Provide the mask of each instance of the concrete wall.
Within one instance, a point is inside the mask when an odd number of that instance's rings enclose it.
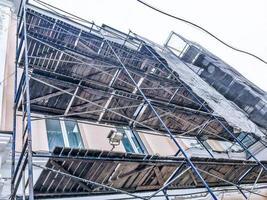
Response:
[[[116,130],[115,127],[103,126],[94,125],[90,124],[79,123],[80,132],[84,142],[84,146],[90,149],[107,150],[107,151],[111,150],[112,146],[110,145],[108,140],[107,137],[111,129],[112,130]],[[113,151],[121,151],[125,152],[125,150],[122,144],[118,145],[118,147],[117,145]]]
[[[109,151],[112,147],[109,143],[107,137],[107,136],[111,129],[115,130],[115,128],[113,127],[95,125],[82,123],[78,123],[79,128],[83,142],[85,148],[90,149],[105,150]],[[35,114],[35,115],[32,116],[32,142],[33,146],[32,146],[34,151],[49,151],[47,133],[46,124],[44,119],[38,120],[38,118],[41,118],[45,116]],[[22,117],[20,116],[18,117],[17,118],[17,135],[16,139],[17,149],[19,151],[21,151],[22,147]],[[114,151],[122,151],[124,152],[125,150],[122,144],[118,145],[120,146],[115,147]]]
[[[35,117],[44,117],[41,115],[35,115],[31,118],[33,119],[31,124],[32,126],[32,147],[34,151],[48,151],[48,141],[47,136],[46,125],[44,120],[34,120],[38,118]],[[17,118],[17,127],[16,144],[17,151],[21,151],[22,147],[22,118],[23,117],[19,116]]]
[[[83,142],[85,148],[89,149],[104,150],[108,151],[112,149],[112,145],[109,144],[109,140],[106,138],[111,130],[116,130],[116,127],[112,126],[104,125],[100,125],[92,123],[87,123],[79,122],[78,124],[81,135]],[[143,143],[149,154],[157,154],[165,156],[170,156],[175,154],[179,150],[175,144],[169,137],[165,137],[156,133],[150,132],[144,131],[138,132],[138,133]],[[33,114],[32,117],[32,131],[33,151],[49,151],[46,124],[44,119],[39,119],[45,117],[42,115]],[[17,120],[17,134],[16,139],[17,147],[17,151],[21,151],[22,147],[22,117],[18,115]],[[177,139],[177,141],[185,150],[189,150],[191,144],[189,139]],[[118,151],[125,152],[125,149],[122,143],[115,147],[114,151]],[[17,113],[20,115],[22,113]],[[152,135],[156,134],[158,135]]]
[[[82,123],[78,123],[79,128],[83,142],[85,148],[90,149],[105,150],[109,151],[112,147],[109,143],[107,137],[111,129],[112,130],[116,130],[114,127],[110,126],[104,126]],[[36,114],[32,116],[32,142],[33,146],[32,146],[34,151],[49,151],[47,133],[46,124],[44,119],[39,120],[38,118],[42,118],[45,116]],[[22,117],[18,115],[17,120],[17,134],[16,138],[17,150],[21,152],[22,146]],[[118,145],[120,146],[115,147],[114,151],[120,151],[125,152],[125,150],[122,144]]]
[[[6,6],[2,8],[1,15],[1,22],[2,26],[0,30],[0,39],[1,45],[0,54],[1,58],[0,67],[0,79],[6,79],[0,86],[0,130],[12,131],[13,117],[13,105],[14,77],[13,73],[15,68],[14,61],[15,63],[15,49],[16,27],[16,19],[13,15],[12,17],[10,8]],[[111,146],[108,142],[107,136],[110,130],[115,128],[113,127],[105,126],[98,126],[90,124],[78,123],[85,148],[104,150],[110,150]],[[149,154],[173,155],[178,151],[177,147],[170,138],[147,134],[144,132],[140,132],[140,136]],[[48,149],[47,134],[44,120],[32,121],[33,149],[41,151],[47,151]],[[20,150],[22,142],[21,139],[21,119],[19,116],[17,119],[18,128],[17,133],[17,149]],[[209,141],[209,145],[216,151],[223,151],[224,149],[220,143],[216,141]],[[190,142],[181,139],[177,139],[180,145],[187,151],[190,147]],[[125,150],[122,144],[115,148],[115,151],[125,151]]]
[[[12,3],[7,1],[3,0],[0,3],[0,62],[0,83],[1,81],[0,88],[0,130],[12,130],[12,115],[13,91],[13,81],[15,65],[14,66],[15,58],[15,52],[16,24],[16,20],[12,12]]]
[[[84,148],[88,149],[103,150],[110,151],[112,148],[107,137],[111,130],[116,130],[116,127],[107,125],[102,125],[94,123],[83,122],[79,122],[78,124],[82,140],[83,140]],[[175,144],[170,138],[151,131],[139,131],[138,133],[149,155],[150,154],[156,154],[164,156],[171,156],[175,155],[178,150],[178,148]],[[32,114],[32,131],[33,151],[49,151],[47,133],[46,124],[44,119],[39,119],[45,117],[42,115]],[[227,142],[222,142],[214,140],[207,140],[207,142],[212,149],[213,155],[215,157],[221,158],[242,159],[246,159],[246,155],[245,152],[225,152],[232,144]],[[188,154],[189,156],[196,157],[210,157],[210,156],[203,146],[200,145],[196,140],[186,137],[181,138],[176,138],[176,140],[180,145]],[[17,135],[16,137],[17,151],[21,151],[22,147],[22,116],[17,116]],[[262,147],[259,152],[254,151],[252,152],[257,153],[259,160],[265,160],[266,148],[262,149]],[[114,148],[113,151],[118,151],[125,152],[125,149],[122,143]],[[243,150],[238,146],[232,148],[236,150]],[[22,114],[20,113],[17,114],[20,115]]]
[[[139,134],[147,149],[150,155],[151,154],[157,154],[166,156],[173,155],[177,152],[177,148],[171,139],[167,137],[159,136],[155,135],[145,134],[145,132],[140,132]]]

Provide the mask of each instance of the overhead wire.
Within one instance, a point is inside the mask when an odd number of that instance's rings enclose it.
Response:
[[[250,56],[255,58],[265,64],[267,64],[267,61],[256,55],[247,51],[237,48],[231,45],[218,37],[206,29],[199,25],[195,23],[180,17],[175,16],[171,14],[157,8],[141,0],[136,0],[140,3],[149,8],[162,14],[177,20],[181,21],[185,23],[193,26],[201,30],[209,35],[224,45],[233,50]]]

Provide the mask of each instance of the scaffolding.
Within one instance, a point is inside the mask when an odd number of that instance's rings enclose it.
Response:
[[[260,194],[241,184],[267,183],[266,163],[258,160],[243,142],[239,135],[233,132],[233,128],[226,120],[215,114],[205,101],[196,95],[189,86],[179,79],[179,73],[168,66],[168,62],[156,52],[167,50],[159,46],[130,31],[126,34],[118,31],[106,25],[100,26],[62,11],[40,1],[36,1],[40,7],[22,1],[18,13],[16,63],[14,98],[14,122],[12,150],[12,199],[16,199],[19,186],[23,188],[23,196],[31,199],[43,197],[52,198],[58,196],[84,195],[121,193],[134,198],[150,199],[162,192],[168,200],[168,189],[191,188],[206,188],[206,194],[211,195],[212,199],[217,199],[214,187],[232,185],[246,198],[248,193]],[[101,124],[123,125],[135,130],[151,130],[171,139],[177,147],[177,153],[172,157],[165,157],[145,155],[124,154],[109,152],[100,152],[63,148],[57,148],[51,153],[43,154],[32,151],[32,120],[41,120],[50,118],[62,118],[91,121]],[[176,139],[181,136],[189,136],[197,139],[213,158],[212,153],[206,147],[202,140],[209,138],[228,141],[239,144],[254,161],[236,161],[227,160],[190,158]],[[115,174],[119,167],[117,164],[131,166],[133,162],[135,167],[131,173],[124,171],[126,178],[136,178],[149,170],[154,179],[137,186],[129,184],[128,188],[118,184],[116,188],[112,185],[104,184],[104,180],[93,181],[89,178],[82,175],[81,171],[70,173],[68,166],[77,165],[87,168],[92,161],[111,165],[110,176]],[[68,187],[59,189],[62,194],[55,194],[57,190],[53,190],[51,185],[40,187],[44,180],[55,177],[62,181],[66,176],[72,184]],[[15,163],[16,150],[17,120],[18,112],[21,113],[23,126],[22,133],[22,149],[17,163]],[[33,167],[44,169],[42,173],[34,186]],[[47,165],[43,166],[34,163],[33,158],[49,158]],[[32,113],[41,113],[47,115],[42,118],[32,119]],[[134,194],[136,191],[143,192],[154,192],[150,196]],[[251,133],[246,133],[257,141],[261,139]],[[18,85],[18,69],[23,71]],[[168,173],[163,173],[164,166],[169,166]],[[109,177],[107,172],[103,178]]]

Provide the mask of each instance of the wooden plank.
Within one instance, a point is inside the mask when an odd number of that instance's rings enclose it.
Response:
[[[72,169],[73,165],[76,166],[79,162],[74,161],[70,160],[65,160],[61,166],[68,171],[72,175],[74,170]],[[80,151],[76,149],[66,148],[62,148],[65,149],[66,149],[66,151],[62,151],[60,155],[71,156],[75,157],[78,156],[81,151]],[[71,178],[67,178],[64,184],[64,190],[68,191],[72,191],[72,189],[74,186],[77,187],[80,185],[76,183],[78,182],[73,182]]]
[[[72,172],[70,173],[78,177],[80,177],[79,175],[81,170],[84,169],[85,164],[84,163],[83,161],[78,161],[77,159],[76,163],[78,164],[72,164],[68,169],[68,171]],[[81,157],[85,156],[85,155],[87,151],[83,150],[81,150],[76,154],[78,155],[74,154],[74,156],[78,156]],[[74,183],[71,187],[70,185],[70,191],[72,191],[75,184]],[[77,191],[80,189],[80,185],[79,184],[76,188],[76,192]]]
[[[117,177],[120,178],[118,179],[130,176],[137,173],[140,173],[149,169],[153,167],[153,166],[148,165],[143,168],[139,169],[134,169],[130,171],[123,173],[125,174],[121,174]]]
[[[147,172],[143,172],[142,175],[144,176],[140,177],[140,181],[138,178],[137,182],[137,186],[136,189],[139,190],[137,188],[142,185],[143,185],[143,184],[147,178],[151,173],[152,170],[153,172],[153,168],[149,169]]]
[[[95,173],[96,169],[101,165],[101,162],[94,161],[92,165],[89,167],[91,168],[85,169],[85,172],[83,178],[88,179],[89,180],[91,176]]]
[[[132,188],[132,184],[137,178],[139,174],[140,173],[136,173],[134,174],[130,175],[132,176],[128,176],[127,180],[124,185],[123,188],[127,189],[131,189]]]
[[[38,180],[34,186],[34,190],[37,191],[41,191],[43,186],[43,184],[50,171],[46,170],[43,170],[38,178]]]
[[[191,177],[193,182],[194,182],[195,186],[199,185],[198,184],[194,175],[192,171],[191,172],[191,168],[188,172],[190,177]],[[190,184],[191,186],[191,183]]]
[[[138,167],[138,163],[125,163],[121,164],[119,168],[118,167],[117,172],[114,173],[114,178],[116,178],[112,180],[113,186],[117,188],[123,188],[126,183],[129,177],[130,176],[124,176],[123,178],[119,178],[120,174],[124,173],[126,170],[126,172],[131,171],[137,168]]]
[[[138,175],[132,184],[133,189],[134,188],[138,187],[136,186],[139,185],[140,181],[149,173],[149,170],[152,170],[152,167],[147,170],[143,171],[139,173],[138,174]]]
[[[224,174],[223,174],[217,170],[215,169],[210,169],[209,172],[214,175],[221,177],[219,178],[224,178]]]
[[[67,170],[60,165],[54,161],[51,160],[51,163],[57,168],[61,171],[63,172],[71,175]],[[72,181],[76,182],[77,183],[84,189],[87,191],[91,191],[90,187],[89,187],[85,184],[82,182],[78,180],[73,178]]]
[[[176,166],[171,166],[165,165],[163,166],[162,167],[161,172],[163,176],[164,181],[168,180],[168,179],[173,173],[177,168]]]
[[[95,181],[99,183],[104,183],[107,177],[109,177],[114,171],[114,170],[116,167],[117,166],[115,162],[109,162],[105,164],[105,167],[102,172],[96,179]]]
[[[56,173],[51,171],[49,171],[47,176],[46,179],[43,180],[42,185],[40,191],[43,192],[47,191],[48,188],[51,183],[52,179],[55,177]],[[45,165],[48,167],[54,169],[54,166],[49,162]]]
[[[158,167],[155,167],[154,169],[155,175],[156,173],[157,180],[160,185],[163,185],[164,183],[164,182],[161,172]]]
[[[107,162],[102,162],[100,166],[96,169],[95,173],[90,177],[90,180],[96,182],[96,181],[99,177],[103,177],[100,175],[104,174],[107,174],[109,170],[107,167],[106,169],[107,165],[111,164],[112,166],[112,163],[110,162],[105,161]],[[102,180],[99,181],[102,182]]]
[[[70,173],[85,179],[91,179],[97,182],[109,185],[113,187],[131,192],[154,190],[159,189],[166,181],[169,177],[181,164],[181,162],[173,163],[152,163],[150,158],[146,161],[133,161],[136,159],[144,159],[144,156],[132,154],[128,154],[117,152],[112,152],[92,150],[77,150],[66,148],[57,148],[54,153],[54,155],[60,155],[77,157],[78,155],[86,157],[88,156],[98,158],[123,158],[132,159],[132,162],[124,161],[84,160],[83,161],[73,159],[57,160],[56,163]],[[40,179],[37,180],[35,192],[40,195],[48,191],[50,194],[61,193],[67,195],[71,193],[83,194],[90,191],[90,195],[100,193],[106,194],[110,191],[97,187],[93,187],[89,184],[82,185],[77,181],[67,178],[61,179],[63,178],[55,173],[48,173],[45,169],[41,174]],[[239,164],[235,165],[233,160],[222,159],[218,160],[214,159],[196,158],[192,158],[193,162],[201,169],[221,177],[236,182],[238,179],[248,167],[251,162],[241,161],[235,161]],[[175,189],[189,187],[204,187],[199,181],[193,173],[190,171],[182,176],[170,186],[171,189]],[[201,173],[204,179],[207,181],[209,185],[218,187],[227,184],[224,182],[204,173]],[[243,183],[254,183],[255,178],[258,174],[260,168],[256,167]],[[162,157],[157,157],[157,161],[162,159],[163,161],[167,159],[171,160],[184,161],[180,158]],[[267,182],[267,175],[264,171],[260,177],[259,182]],[[60,171],[59,166],[52,165],[49,160],[46,166]],[[67,184],[66,191],[61,191]],[[57,184],[61,186],[55,188]],[[181,169],[183,172],[184,168]]]
[[[188,182],[188,181],[192,181],[190,176],[188,172],[187,170],[187,173],[183,174],[180,178],[176,179],[180,181],[178,181],[180,186],[182,186],[187,185],[185,186],[189,185]],[[180,174],[182,172],[181,170]]]

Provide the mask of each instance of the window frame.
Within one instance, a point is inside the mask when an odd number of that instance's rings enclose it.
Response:
[[[60,128],[63,141],[62,142],[64,146],[64,147],[75,148],[84,148],[84,144],[82,135],[80,131],[79,125],[77,121],[73,121],[77,127],[80,140],[81,140],[81,147],[71,147],[70,145],[69,136],[68,138],[68,133],[66,125],[66,121],[69,121],[62,118],[56,118],[54,119],[46,119],[46,131],[48,144],[48,148],[49,150],[53,150],[54,149],[50,149],[49,141],[48,137],[48,133],[47,122],[49,120],[55,120],[59,121]]]
[[[123,135],[126,136],[132,149],[133,149],[133,152],[130,153],[144,154],[148,154],[148,153],[145,146],[142,141],[137,132],[133,130],[129,127],[117,127],[117,131],[120,132],[124,131],[123,132]],[[123,146],[125,151],[127,152],[127,150],[122,139],[122,144]],[[135,139],[138,144],[137,144],[134,142],[133,138]],[[139,149],[142,151],[140,153],[138,150]],[[139,148],[138,149],[137,145],[139,146]]]
[[[65,130],[63,137],[63,138],[66,137],[67,143],[65,143],[69,145],[66,147],[74,148],[75,148],[75,147],[71,147],[70,144],[70,142],[67,128],[66,123],[67,121],[72,122],[76,123],[75,124],[76,127],[77,125],[77,129],[79,136],[81,144],[81,147],[76,147],[77,148],[84,148],[84,144],[82,134],[81,134],[78,122],[75,120],[67,120],[61,119],[60,121],[64,122],[62,124],[64,128],[64,132]]]

